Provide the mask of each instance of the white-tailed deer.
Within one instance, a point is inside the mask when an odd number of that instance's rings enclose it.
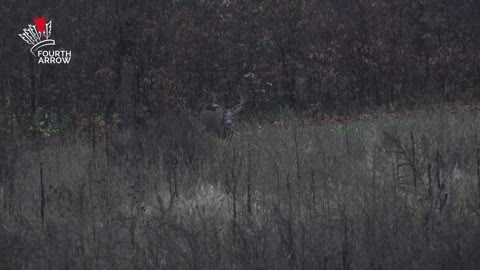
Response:
[[[199,120],[205,127],[206,132],[212,133],[222,139],[231,139],[233,132],[233,124],[234,116],[242,110],[245,101],[242,97],[240,103],[230,109],[226,109],[221,106],[217,104],[212,104],[214,111],[210,110],[206,110],[201,112],[199,116]]]

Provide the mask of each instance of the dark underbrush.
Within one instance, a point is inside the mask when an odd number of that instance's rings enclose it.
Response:
[[[154,136],[137,132],[112,132],[85,138],[72,137],[52,138],[34,143],[24,139],[4,139],[0,144],[0,261],[1,269],[480,269],[480,229],[479,202],[480,156],[478,133],[480,126],[478,113],[453,114],[441,112],[435,115],[421,114],[403,120],[393,119],[358,121],[346,125],[294,126],[273,125],[238,133],[229,144],[209,138],[169,142]]]

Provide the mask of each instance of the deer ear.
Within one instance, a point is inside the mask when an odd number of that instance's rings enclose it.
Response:
[[[232,109],[232,111],[235,115],[236,114],[240,112],[243,108],[243,104],[240,104],[236,106]]]
[[[224,112],[224,108],[221,106],[217,104],[212,104],[212,107],[215,111],[223,113]]]

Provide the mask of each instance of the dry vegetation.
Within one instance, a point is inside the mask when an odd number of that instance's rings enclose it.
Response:
[[[6,139],[1,142],[0,223],[0,269],[480,269],[479,189],[480,169],[480,154],[478,146],[479,115],[475,111],[458,114],[440,112],[434,115],[422,113],[404,120],[392,119],[359,121],[343,125],[308,126],[278,125],[241,132],[229,143],[208,139],[198,140],[193,158],[185,158],[188,150],[176,144],[166,144],[160,139],[137,132],[105,134],[97,131],[97,136],[52,138],[33,143],[23,139]]]

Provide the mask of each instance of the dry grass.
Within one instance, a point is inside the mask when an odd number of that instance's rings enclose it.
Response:
[[[480,269],[479,197],[480,155],[478,147],[479,114],[470,112],[455,114],[445,112],[432,115],[423,112],[405,120],[390,119],[359,121],[348,124],[300,127],[277,125],[239,133],[230,144],[203,138],[195,148],[195,158],[186,160],[185,149],[172,153],[172,147],[150,137],[132,134],[119,141],[79,139],[75,143],[57,139],[43,140],[41,149],[20,139],[2,142],[0,200],[2,207],[0,218],[0,261],[2,269],[403,269]]]

